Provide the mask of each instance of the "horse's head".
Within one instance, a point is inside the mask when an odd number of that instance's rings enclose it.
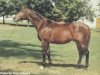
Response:
[[[26,8],[22,8],[22,10],[18,13],[17,13],[13,19],[15,22],[23,20],[30,20],[30,18],[35,21],[35,20],[39,20],[39,19],[43,20],[44,17],[40,14],[30,9],[25,7]]]
[[[23,9],[18,13],[17,13],[13,19],[13,21],[17,22],[23,20],[27,20],[28,19],[27,16],[28,9]]]

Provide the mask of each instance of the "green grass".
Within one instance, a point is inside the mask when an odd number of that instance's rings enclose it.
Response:
[[[18,26],[33,26],[30,21],[28,25],[28,22],[26,21],[21,21],[17,23]],[[16,21],[15,23],[13,20],[8,21],[10,20],[5,20],[5,26],[6,24],[9,25],[7,24],[15,26],[16,25]],[[0,24],[4,23],[2,22],[4,21],[0,20]]]
[[[52,67],[47,67],[43,69],[39,68],[41,67],[42,58],[41,49],[41,43],[38,39],[37,37],[37,33],[34,27],[27,27],[17,26],[16,29],[14,26],[8,25],[4,25],[0,24],[0,72],[15,72],[19,73],[21,72],[25,73],[29,73],[33,75],[100,75],[100,34],[99,29],[97,30],[91,30],[91,39],[89,48],[90,52],[90,55],[89,68],[86,70],[82,68],[83,69],[76,69],[75,66],[77,62],[78,58],[78,52],[76,46],[74,42],[72,42],[62,45],[50,44],[51,49],[51,53],[52,61],[54,65],[50,66]],[[15,28],[14,34],[13,32],[12,36],[11,34],[14,28]],[[82,64],[84,64],[84,59],[83,57]],[[8,38],[11,35],[11,36],[8,40]]]

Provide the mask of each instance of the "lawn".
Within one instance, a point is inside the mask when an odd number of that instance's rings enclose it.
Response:
[[[42,56],[41,51],[41,42],[39,41],[37,37],[37,33],[34,27],[27,27],[17,26],[15,29],[15,26],[9,25],[5,24],[7,25],[0,24],[0,73],[14,73],[19,75],[23,74],[23,75],[27,74],[36,75],[100,75],[100,29],[91,30],[91,39],[89,48],[90,52],[89,68],[86,70],[82,68],[80,69],[74,68],[77,66],[75,66],[77,62],[78,58],[78,52],[76,46],[74,42],[71,42],[67,44],[62,45],[50,44],[51,50],[51,54],[53,65],[51,67],[47,67],[43,69],[41,69]],[[84,63],[84,57],[82,63],[83,65]],[[11,36],[11,34],[14,29],[14,32]]]

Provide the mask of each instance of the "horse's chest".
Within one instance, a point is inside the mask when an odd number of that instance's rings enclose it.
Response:
[[[51,29],[47,28],[44,29],[39,32],[39,38],[42,40],[49,40],[51,32]]]

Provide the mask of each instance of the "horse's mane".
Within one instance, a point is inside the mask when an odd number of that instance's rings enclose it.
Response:
[[[31,12],[36,14],[40,19],[43,19],[46,18],[39,13],[35,11],[31,10],[30,9]]]

